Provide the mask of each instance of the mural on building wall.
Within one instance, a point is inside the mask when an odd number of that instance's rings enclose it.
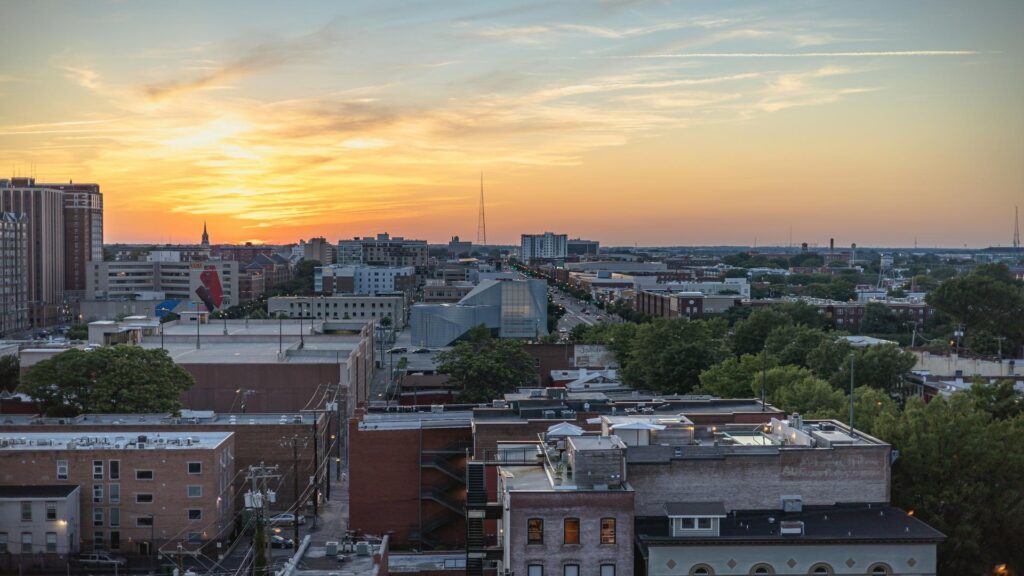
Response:
[[[223,292],[218,272],[216,266],[207,265],[200,274],[201,285],[196,289],[196,293],[206,306],[208,311],[212,312],[220,308],[223,300]]]

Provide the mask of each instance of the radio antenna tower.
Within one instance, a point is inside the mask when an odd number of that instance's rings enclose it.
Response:
[[[487,245],[486,229],[485,208],[483,182],[483,174],[481,170],[480,181],[480,189],[479,212],[478,221],[477,244],[483,246]]]
[[[1020,252],[1020,240],[1019,217],[1018,208],[1019,207],[1015,206],[1015,221],[1013,241],[1013,245],[1015,252]]]

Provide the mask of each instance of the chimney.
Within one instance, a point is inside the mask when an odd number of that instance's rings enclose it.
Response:
[[[829,249],[830,255],[834,250],[834,238],[830,238],[830,244]]]

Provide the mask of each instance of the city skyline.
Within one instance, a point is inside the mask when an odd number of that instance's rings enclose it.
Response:
[[[1024,113],[1019,107],[1024,79],[1017,25],[1024,15],[1020,2],[755,3],[749,2],[514,4],[358,4],[344,11],[328,3],[303,3],[298,9],[267,3],[16,3],[0,8],[8,20],[23,22],[0,38],[6,58],[0,72],[0,155],[13,175],[37,175],[39,181],[97,182],[104,192],[106,242],[197,242],[207,220],[213,243],[285,243],[322,234],[332,240],[387,231],[436,243],[476,237],[480,170],[484,171],[490,244],[518,244],[519,234],[550,231],[599,240],[605,245],[824,245],[833,236],[838,246],[1008,246],[1013,238],[1013,208],[1024,196]]]

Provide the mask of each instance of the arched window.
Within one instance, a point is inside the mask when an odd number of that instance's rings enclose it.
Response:
[[[750,575],[755,576],[774,576],[775,572],[771,565],[762,563],[760,563],[753,566],[749,573]]]
[[[813,565],[808,573],[813,576],[834,576],[834,572],[831,566],[825,563],[820,563]]]
[[[892,576],[893,572],[890,566],[884,563],[877,563],[872,565],[869,569],[868,574],[871,576]]]
[[[715,574],[714,570],[706,564],[699,564],[692,567],[689,573],[690,576],[714,576]]]

